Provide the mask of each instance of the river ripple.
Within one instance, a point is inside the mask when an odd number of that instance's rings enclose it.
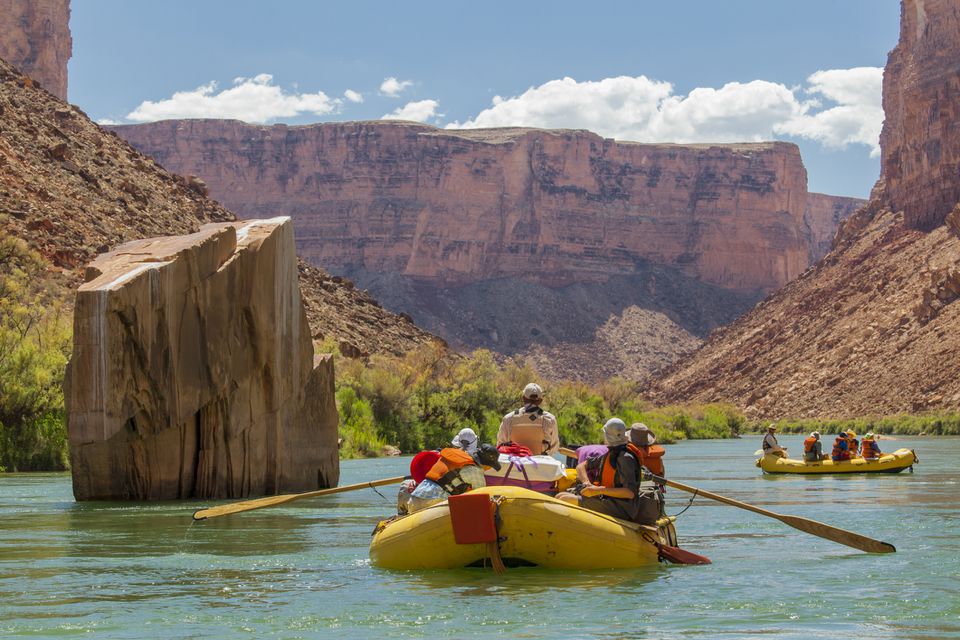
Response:
[[[960,638],[960,438],[907,438],[881,445],[916,447],[922,461],[915,471],[892,476],[763,477],[752,461],[760,440],[688,442],[668,447],[667,470],[677,480],[777,511],[809,517],[896,544],[898,554],[874,557],[802,533],[769,519],[698,498],[677,522],[682,546],[714,559],[708,567],[662,567],[618,572],[563,572],[529,568],[512,570],[500,578],[482,570],[412,573],[382,571],[368,565],[367,547],[374,524],[394,507],[395,489],[366,490],[194,524],[190,515],[205,502],[75,504],[68,474],[0,474],[0,637],[67,637],[91,633],[108,638],[368,637],[669,638],[801,638],[841,634],[863,638]],[[409,458],[343,462],[343,484],[401,474]],[[687,504],[687,494],[670,490],[667,510],[674,514]],[[782,437],[792,450],[800,450],[800,437]]]

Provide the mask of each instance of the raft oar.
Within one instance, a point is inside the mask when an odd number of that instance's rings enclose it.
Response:
[[[809,519],[797,516],[781,514],[730,498],[653,475],[654,481],[680,490],[698,495],[732,506],[743,509],[778,520],[798,530],[870,553],[892,553],[896,551],[895,547],[891,544],[873,539],[859,534]]]
[[[197,511],[193,516],[193,520],[201,520],[284,504],[295,500],[357,490],[391,484],[396,484],[404,481],[404,476],[400,476],[349,485],[301,493],[272,496],[222,505]]]
[[[674,488],[769,517],[776,519],[796,529],[854,548],[870,553],[893,553],[897,549],[891,544],[880,541],[849,531],[802,517],[781,514],[710,492],[673,481],[651,474],[654,481]],[[576,457],[576,450],[561,448],[560,454]]]

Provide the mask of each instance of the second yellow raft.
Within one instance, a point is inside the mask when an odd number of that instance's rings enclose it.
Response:
[[[835,462],[830,459],[818,462],[808,462],[800,460],[767,455],[757,460],[756,465],[766,473],[821,474],[856,473],[897,473],[911,467],[918,462],[916,455],[913,450],[904,448],[889,453],[883,454],[879,459],[873,460],[858,458],[852,460]]]
[[[507,564],[526,564],[553,568],[580,569],[630,568],[656,564],[658,560],[658,544],[676,545],[676,535],[671,518],[663,518],[654,526],[645,526],[627,522],[562,502],[554,498],[519,487],[499,486],[478,489],[474,492],[494,496],[498,503],[499,517],[500,554]],[[392,569],[449,569],[482,564],[488,556],[485,544],[457,544],[454,539],[453,528],[447,501],[412,514],[380,522],[375,530],[370,547],[372,565]]]

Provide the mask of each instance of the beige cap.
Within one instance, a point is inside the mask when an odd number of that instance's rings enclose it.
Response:
[[[543,392],[541,387],[535,383],[530,383],[525,386],[523,393],[523,398],[531,400],[541,400],[543,396]]]

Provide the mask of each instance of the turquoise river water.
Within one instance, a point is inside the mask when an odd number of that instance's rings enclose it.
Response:
[[[682,546],[713,559],[711,566],[660,566],[631,571],[564,572],[534,568],[512,569],[499,578],[483,568],[440,572],[390,572],[370,567],[367,549],[373,525],[395,507],[395,486],[381,488],[384,498],[370,489],[192,524],[191,513],[207,502],[123,503],[74,503],[68,474],[0,474],[0,637],[207,638],[417,638],[422,637],[613,638],[809,638],[817,636],[863,638],[960,638],[960,438],[882,440],[883,448],[914,447],[922,460],[913,473],[875,476],[817,477],[764,477],[753,463],[759,437],[740,440],[687,442],[667,447],[667,473],[674,479],[773,510],[808,517],[896,544],[896,555],[868,555],[797,531],[778,522],[700,498],[677,521]],[[410,458],[343,461],[342,484],[402,474]],[[676,513],[686,506],[688,495],[670,489],[667,512]],[[784,437],[781,442],[799,451],[800,437]]]

